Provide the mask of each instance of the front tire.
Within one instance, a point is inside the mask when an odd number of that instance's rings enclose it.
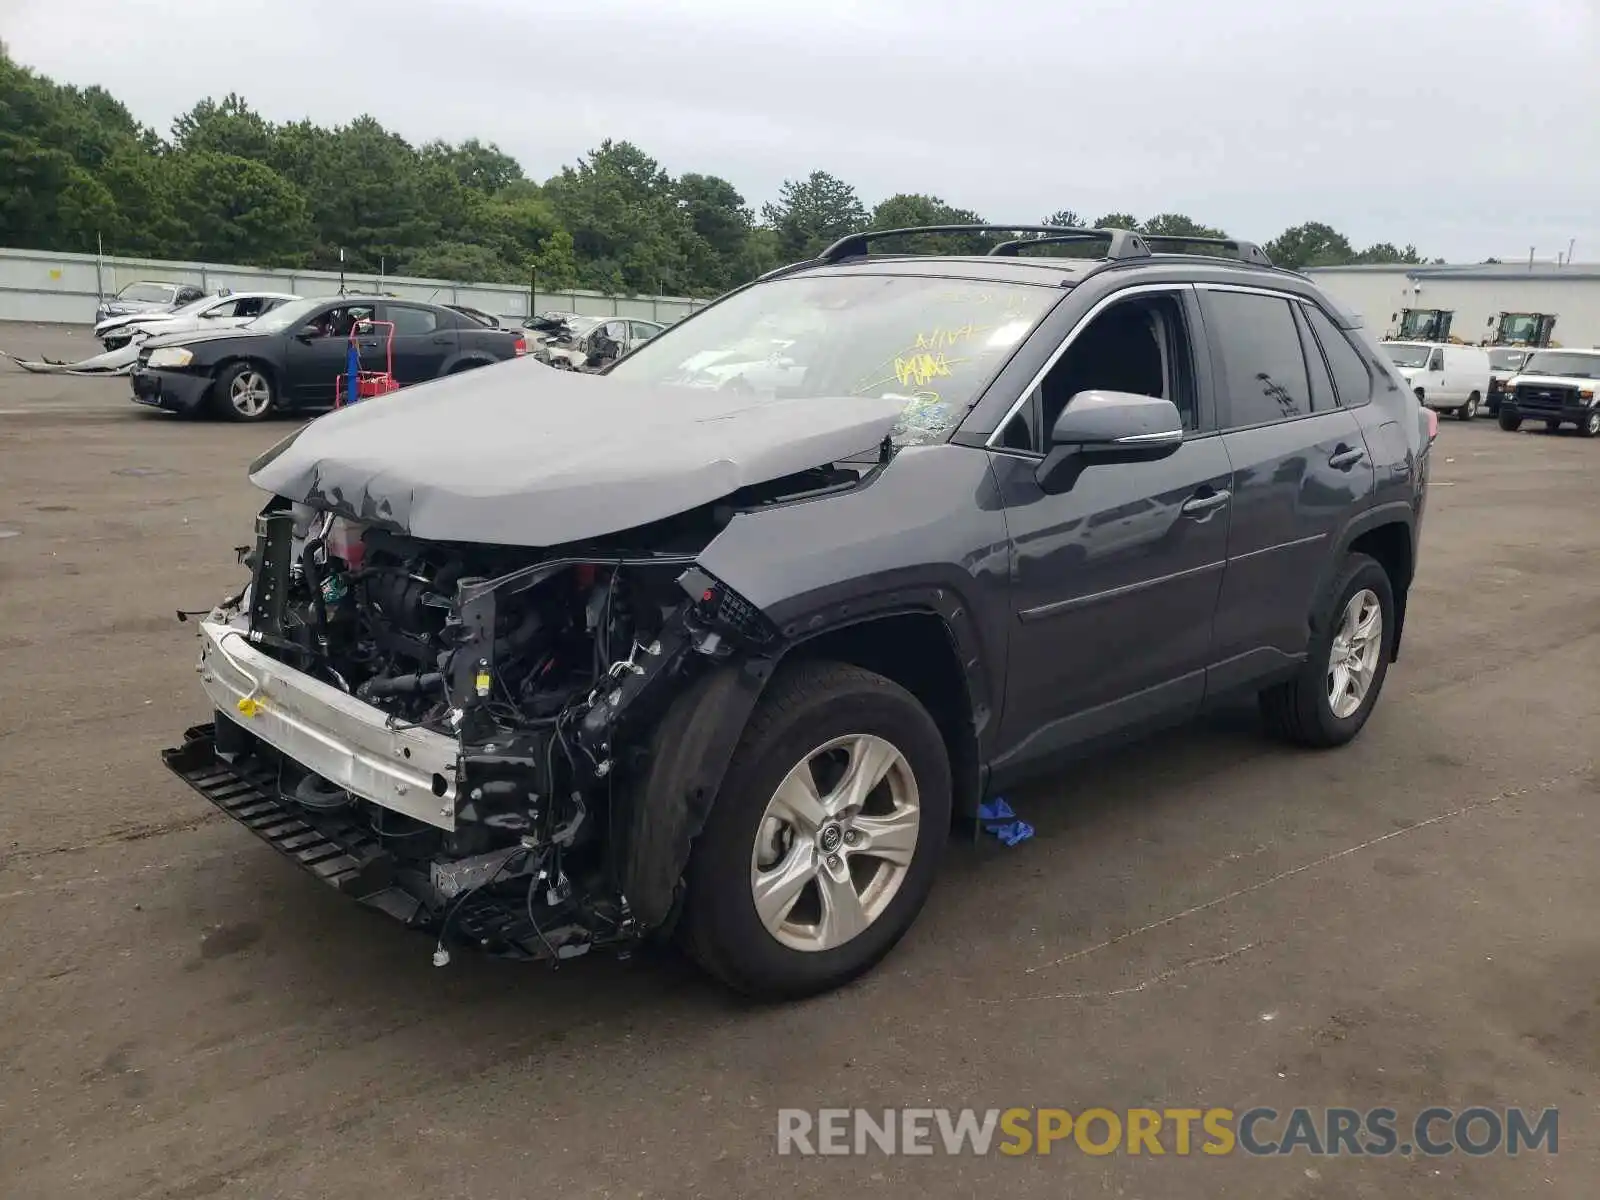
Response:
[[[1515,412],[1502,408],[1498,417],[1499,428],[1504,431],[1514,432],[1520,429],[1523,420]]]
[[[213,405],[220,415],[229,420],[244,422],[262,421],[270,416],[277,402],[275,389],[271,378],[264,369],[254,363],[235,363],[219,373],[212,389]]]
[[[1580,435],[1587,438],[1592,438],[1600,435],[1600,408],[1590,411],[1579,423],[1578,427]]]
[[[804,663],[774,680],[751,717],[689,864],[682,933],[690,953],[707,971],[737,991],[762,999],[793,999],[837,988],[870,969],[900,941],[927,899],[948,834],[952,800],[951,770],[944,741],[932,717],[908,691],[883,676],[844,663]]]
[[[1395,607],[1392,584],[1385,569],[1368,555],[1351,554],[1331,587],[1327,615],[1314,627],[1305,664],[1293,679],[1260,693],[1260,707],[1267,731],[1280,739],[1311,748],[1329,748],[1350,742],[1364,726],[1382,689],[1390,659],[1395,627]]]

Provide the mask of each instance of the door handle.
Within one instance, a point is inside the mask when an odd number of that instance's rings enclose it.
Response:
[[[1364,449],[1347,447],[1342,442],[1328,460],[1330,466],[1342,470],[1355,466],[1365,458],[1366,453]]]
[[[1193,515],[1207,513],[1228,503],[1231,498],[1231,491],[1224,490],[1193,496],[1182,505],[1180,511],[1185,515]]]
[[[449,344],[451,338],[446,335],[435,335],[432,340],[434,344]]]
[[[379,342],[375,340],[369,341],[361,341],[359,346],[363,349],[375,349],[379,348]]]

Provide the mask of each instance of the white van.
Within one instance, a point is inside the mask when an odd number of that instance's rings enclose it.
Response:
[[[1453,411],[1460,420],[1472,420],[1489,392],[1492,365],[1487,351],[1480,347],[1454,344],[1405,341],[1387,341],[1382,347],[1425,406],[1438,411]]]

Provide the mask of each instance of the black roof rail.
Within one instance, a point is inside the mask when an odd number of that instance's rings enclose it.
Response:
[[[1107,254],[1108,258],[1124,258],[1143,257],[1149,255],[1148,247],[1142,255],[1134,247],[1134,243],[1143,243],[1143,235],[1131,231],[1109,230],[1087,230],[1041,235],[1030,238],[1020,238],[1001,242],[988,251],[989,256],[1015,257],[1020,249],[1044,245],[1070,244],[1111,239],[1118,235],[1131,240],[1124,243],[1124,254]]]
[[[1001,245],[1024,245],[1039,241],[1075,242],[1104,239],[1109,244],[1105,258],[1114,260],[1149,257],[1150,251],[1141,235],[1128,230],[1112,229],[1084,229],[1065,226],[958,224],[862,231],[840,238],[820,254],[815,261],[820,264],[830,264],[868,255],[870,243],[895,237],[927,234],[1001,233],[1034,233],[1046,235],[1043,239],[1025,239]]]
[[[1273,266],[1271,259],[1258,245],[1252,242],[1223,237],[1177,235],[1159,235],[1143,234],[1144,240],[1156,252],[1183,252],[1179,250],[1168,250],[1167,247],[1200,246],[1216,246],[1227,253],[1221,257],[1233,257],[1245,263],[1269,267]]]

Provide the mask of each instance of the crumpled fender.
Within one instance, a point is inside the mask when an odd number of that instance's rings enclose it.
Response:
[[[700,676],[674,700],[654,729],[648,745],[648,768],[629,793],[614,852],[619,884],[635,919],[647,929],[663,926],[674,913],[679,887],[694,840],[704,826],[739,741],[774,667],[770,659],[750,659],[715,667]]]

